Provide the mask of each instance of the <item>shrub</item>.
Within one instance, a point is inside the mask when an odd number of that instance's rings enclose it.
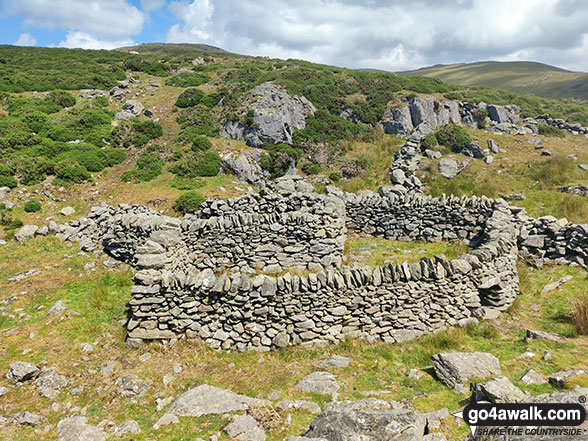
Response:
[[[544,124],[539,124],[538,127],[538,131],[540,135],[542,135],[550,137],[555,137],[564,138],[566,134],[567,133],[563,130],[556,127]]]
[[[92,179],[90,174],[85,167],[76,162],[64,160],[58,163],[55,167],[55,173],[56,177],[64,181],[72,183],[80,183]]]
[[[588,296],[586,294],[579,298],[573,303],[572,320],[576,328],[577,332],[581,335],[588,335]]]
[[[158,155],[151,153],[143,153],[138,157],[136,164],[136,168],[124,172],[121,176],[121,181],[133,181],[133,180],[141,182],[145,181],[149,181],[155,178],[161,174],[163,170],[163,162]]]
[[[445,146],[458,153],[472,141],[471,137],[464,128],[454,124],[448,124],[441,127],[441,128],[434,132],[438,143]]]
[[[201,85],[207,83],[210,79],[209,75],[205,73],[189,72],[183,72],[169,78],[166,82],[166,84],[171,86],[178,87],[196,87]]]
[[[422,142],[422,147],[426,149],[432,149],[438,145],[437,137],[436,137],[435,133],[430,133],[426,134]]]
[[[109,104],[109,102],[107,98],[103,96],[97,96],[93,101],[93,102],[95,106],[100,108],[107,107]]]
[[[260,127],[258,125],[255,121],[254,118],[255,115],[253,110],[248,110],[246,114],[241,122],[242,126],[247,130],[254,130]]]
[[[328,177],[329,177],[330,180],[334,182],[338,182],[341,178],[341,174],[337,171],[334,171],[330,173]]]
[[[46,100],[50,101],[62,107],[71,107],[75,105],[76,101],[75,97],[70,93],[63,90],[53,90],[47,95]]]
[[[270,145],[272,144],[266,144],[262,147],[269,152],[261,157],[260,165],[263,169],[269,172],[272,178],[282,177],[290,167],[292,163],[296,164],[302,153],[300,149],[295,148],[286,144]]]
[[[24,211],[27,212],[37,212],[41,210],[42,206],[42,205],[39,201],[35,200],[28,200],[24,205]]]
[[[18,184],[15,178],[11,176],[1,175],[0,176],[0,187],[4,187],[15,188],[19,185]]]
[[[200,104],[201,104],[209,108],[215,107],[219,102],[221,98],[220,94],[213,92],[215,93],[212,93],[208,94],[201,99]]]
[[[184,91],[178,98],[175,104],[177,107],[182,108],[194,107],[198,104],[204,96],[204,92],[198,89],[191,88]]]
[[[210,177],[218,175],[220,171],[220,155],[216,152],[206,152],[200,159],[196,164],[194,172],[194,176]]]
[[[183,214],[196,212],[200,206],[206,199],[203,195],[197,192],[193,191],[188,191],[180,196],[174,203],[173,208],[177,211]]]
[[[305,162],[302,166],[301,168],[304,173],[310,175],[316,174],[320,173],[321,169],[321,167],[317,164],[313,162]]]
[[[103,148],[104,158],[104,163],[105,167],[110,167],[114,165],[122,163],[126,158],[126,154],[123,150],[114,148]]]
[[[206,138],[202,136],[196,136],[193,141],[192,150],[197,151],[204,151],[208,150],[211,146],[212,145],[210,141]]]
[[[21,228],[23,225],[24,227],[24,223],[21,219],[17,218],[14,218],[5,228],[5,229],[10,230]]]

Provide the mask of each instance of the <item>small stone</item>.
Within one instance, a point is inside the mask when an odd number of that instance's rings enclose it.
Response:
[[[151,358],[151,353],[147,352],[139,356],[139,361],[141,362],[145,362]]]
[[[334,355],[329,358],[321,361],[315,365],[315,368],[319,369],[323,369],[344,368],[350,364],[351,360],[345,356]]]
[[[10,364],[8,374],[7,372],[6,377],[16,383],[21,383],[27,381],[32,380],[38,377],[41,373],[40,369],[36,366],[30,363],[26,362],[14,362]]]
[[[64,216],[69,216],[75,213],[75,209],[70,206],[66,206],[59,212]]]
[[[534,384],[537,385],[546,384],[547,382],[541,375],[531,368],[524,376],[520,378],[521,383],[528,385]]]
[[[120,438],[128,434],[140,434],[141,430],[139,425],[137,421],[133,420],[130,420],[120,425],[116,426],[113,432],[113,435]]]
[[[179,421],[178,417],[172,414],[166,413],[153,425],[153,430],[157,430],[161,427],[179,423]]]
[[[61,315],[62,313],[66,311],[67,308],[63,300],[57,300],[49,310],[47,313],[47,316]]]
[[[550,352],[547,350],[545,350],[542,358],[543,358],[544,361],[548,361],[552,360],[552,356]]]
[[[266,437],[266,434],[255,419],[249,415],[234,415],[232,420],[223,430],[231,439],[235,439],[241,441],[265,441]]]
[[[336,392],[341,388],[334,375],[328,372],[317,371],[305,377],[296,384],[294,388],[297,390],[312,393],[331,394]]]

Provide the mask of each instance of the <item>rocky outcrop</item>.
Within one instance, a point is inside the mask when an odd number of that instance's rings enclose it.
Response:
[[[245,127],[242,123],[234,121],[227,121],[221,129],[221,136],[231,139],[244,140],[250,147],[258,147],[266,143],[277,144],[282,143],[291,144],[294,131],[306,127],[306,118],[313,115],[316,110],[312,103],[303,97],[292,96],[278,86],[268,82],[255,87],[251,92],[245,106],[247,110],[253,111],[253,126]]]
[[[572,185],[568,186],[563,186],[559,188],[559,191],[562,192],[570,194],[584,197],[588,198],[588,186],[582,185]]]
[[[493,121],[499,123],[503,123],[518,124],[520,121],[520,107],[513,105],[502,106],[496,105],[488,105],[486,108],[489,118]]]
[[[261,157],[262,153],[258,151],[254,151],[253,153],[245,153],[223,152],[220,154],[221,160],[221,166],[225,169],[236,175],[242,182],[255,185],[259,185],[268,177],[268,173],[263,170],[260,165]]]
[[[445,177],[450,179],[454,178],[458,174],[465,169],[469,162],[466,161],[449,159],[447,158],[442,158],[439,162],[438,166],[440,174]]]
[[[470,353],[461,352],[441,353],[431,357],[436,377],[449,386],[452,387],[466,383],[471,379],[481,379],[501,374],[500,365],[498,359],[491,354],[487,353],[474,352]]]

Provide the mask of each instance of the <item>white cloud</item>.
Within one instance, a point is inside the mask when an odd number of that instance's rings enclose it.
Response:
[[[111,41],[100,40],[84,32],[68,32],[64,40],[58,44],[59,47],[70,48],[95,49],[114,49],[119,47],[130,46],[134,45],[133,41],[130,39]]]
[[[148,13],[155,10],[162,8],[166,3],[166,0],[141,0],[141,7],[144,12]]]
[[[132,35],[140,33],[146,20],[145,15],[137,8],[125,0],[14,0],[0,0],[1,9],[6,14],[22,16],[24,27],[37,27],[45,29],[65,28],[70,31],[77,31],[86,33],[97,39],[102,39],[111,41],[128,38]]]
[[[35,46],[37,42],[35,38],[29,33],[21,33],[19,37],[14,44],[16,46]]]
[[[587,69],[588,2],[564,0],[493,0],[449,0],[441,2],[434,0],[321,0],[298,0],[294,2],[285,0],[178,0],[171,3],[169,8],[179,21],[167,33],[167,42],[187,42],[212,44],[234,52],[255,55],[266,55],[283,58],[294,57],[313,61],[352,67],[372,67],[390,70],[408,69],[429,64],[478,61],[503,57],[533,57],[537,60],[577,69]]]

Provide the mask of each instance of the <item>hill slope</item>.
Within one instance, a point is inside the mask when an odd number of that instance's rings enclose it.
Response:
[[[397,74],[404,76],[428,76],[437,78],[449,83],[467,86],[486,86],[520,93],[537,95],[542,97],[559,99],[563,98],[588,99],[588,73],[573,72],[545,64],[533,62],[507,62],[485,61],[475,63],[443,65],[436,65],[411,71],[398,72]]]

